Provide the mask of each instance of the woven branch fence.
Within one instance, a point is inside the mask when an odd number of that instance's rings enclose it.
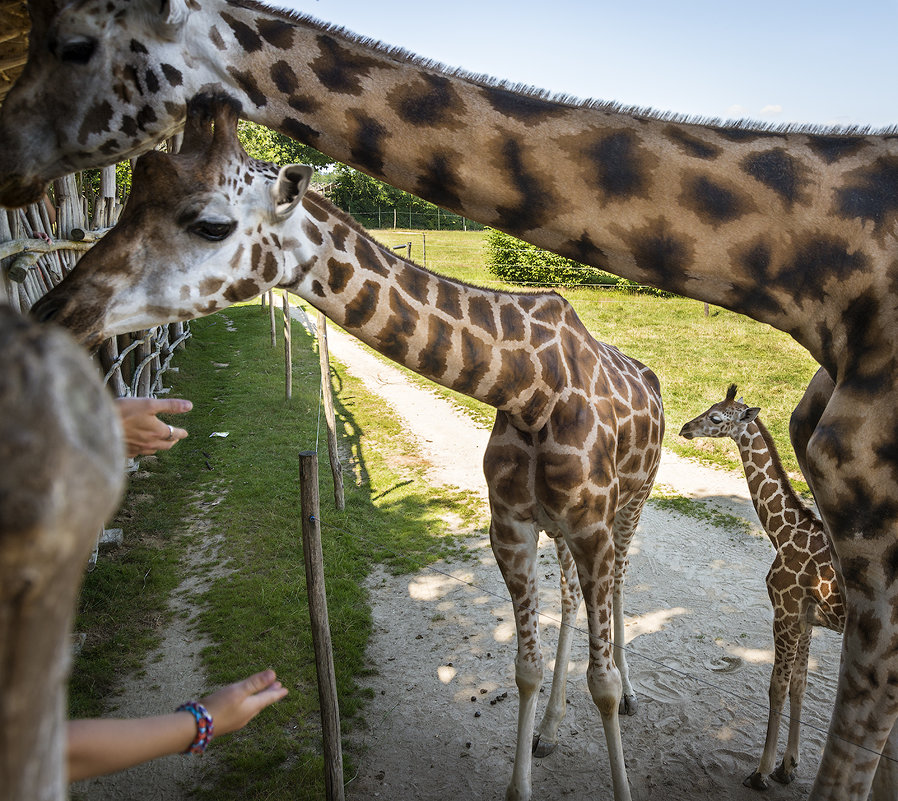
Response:
[[[121,209],[116,183],[116,170],[113,166],[101,170],[98,192],[82,191],[87,182],[81,176],[69,175],[57,180],[42,201],[22,209],[0,210],[0,303],[4,296],[14,309],[26,314],[36,301],[66,276],[78,260],[116,221]],[[169,391],[163,387],[162,379],[175,351],[190,336],[189,323],[173,323],[111,338],[104,342],[97,353],[96,359],[105,381],[116,397],[155,397]]]

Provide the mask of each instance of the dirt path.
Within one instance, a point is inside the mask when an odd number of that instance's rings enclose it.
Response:
[[[759,799],[758,793],[742,787],[741,780],[756,768],[763,742],[767,713],[766,698],[772,660],[771,610],[763,582],[774,552],[764,535],[724,530],[650,506],[645,511],[632,550],[625,600],[631,674],[640,702],[638,714],[621,723],[629,776],[634,801],[663,798],[668,801]],[[436,565],[417,574],[396,577],[380,572],[369,581],[375,628],[368,659],[378,673],[369,681],[375,696],[366,713],[367,728],[353,736],[362,756],[347,789],[348,800],[383,798],[393,801],[443,801],[447,799],[502,799],[512,769],[517,706],[513,667],[515,640],[510,601],[486,539],[476,535],[467,542],[478,558],[470,562]],[[329,337],[331,354],[391,405],[417,439],[431,467],[430,479],[481,492],[485,502],[485,486],[480,466],[488,432],[459,416],[449,403],[416,385],[331,327]],[[533,799],[612,797],[600,719],[586,688],[586,633],[575,641],[568,692],[568,711],[557,752],[533,764]],[[799,778],[790,786],[773,785],[766,796],[772,799],[806,798],[822,749],[837,674],[840,640],[832,632],[817,630],[813,642]],[[759,528],[743,475],[704,468],[666,451],[657,483],[743,517]],[[540,557],[545,578],[542,595],[544,650],[550,670],[560,616],[557,566],[551,542],[543,538]],[[578,624],[586,631],[583,610]]]

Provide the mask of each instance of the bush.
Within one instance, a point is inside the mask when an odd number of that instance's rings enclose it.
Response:
[[[613,287],[633,292],[652,294],[666,297],[670,294],[609,273],[592,266],[579,263],[542,249],[492,228],[487,235],[487,266],[491,273],[504,282],[517,284],[547,286],[580,286]]]

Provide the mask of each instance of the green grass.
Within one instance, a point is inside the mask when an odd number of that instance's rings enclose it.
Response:
[[[137,667],[166,621],[165,599],[188,570],[180,558],[191,539],[210,535],[190,533],[190,518],[200,513],[210,532],[224,537],[217,561],[232,572],[216,579],[206,563],[190,571],[198,589],[204,591],[198,627],[217,644],[203,654],[211,685],[218,686],[270,665],[291,691],[287,699],[258,717],[246,730],[216,743],[216,772],[206,777],[201,797],[221,799],[269,798],[316,799],[323,796],[316,680],[308,620],[299,515],[298,452],[316,447],[319,383],[317,355],[302,327],[294,324],[294,388],[292,401],[284,400],[283,355],[269,346],[267,315],[251,304],[192,323],[195,335],[175,361],[179,369],[171,395],[192,398],[195,408],[183,422],[191,435],[170,452],[144,461],[116,523],[125,529],[127,546],[101,558],[96,570],[87,576],[76,630],[89,632],[87,645],[75,664],[70,705],[73,715],[101,715],[116,685],[116,674]],[[463,547],[446,520],[449,508],[467,531],[484,527],[466,494],[427,486],[421,463],[399,424],[364,387],[336,372],[338,424],[346,450],[346,511],[334,510],[323,427],[319,460],[323,551],[331,622],[338,688],[344,727],[349,727],[367,695],[360,683],[371,622],[363,581],[375,563],[405,572],[440,557],[464,557]],[[238,331],[229,331],[225,320],[234,319]],[[227,431],[228,438],[210,437],[210,433]]]

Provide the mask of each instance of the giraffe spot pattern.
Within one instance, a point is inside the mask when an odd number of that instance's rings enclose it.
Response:
[[[209,35],[210,40],[218,51],[222,51],[226,50],[227,46],[217,26],[213,25],[210,30]]]
[[[376,282],[369,280],[364,282],[362,289],[346,306],[344,318],[344,326],[348,328],[358,328],[368,323],[375,313],[379,296],[380,287]]]
[[[503,303],[500,308],[499,317],[502,334],[503,339],[507,341],[523,341],[525,336],[525,327],[524,318],[520,310],[512,303]]]
[[[104,100],[93,105],[86,114],[79,129],[77,138],[79,143],[85,143],[90,135],[102,133],[109,129],[109,124],[113,116],[113,109],[109,102]]]
[[[495,384],[486,397],[486,403],[498,407],[503,406],[511,400],[517,391],[517,387],[531,385],[535,378],[535,369],[529,353],[521,350],[502,350],[501,355],[501,364],[500,371]]]
[[[351,264],[340,261],[334,258],[330,258],[327,263],[328,269],[328,286],[333,293],[338,294],[344,291],[353,275],[354,270]]]
[[[440,282],[437,289],[436,307],[441,311],[457,320],[462,320],[462,313],[459,288],[453,284],[448,282]]]
[[[411,298],[421,304],[428,304],[429,289],[432,281],[431,276],[415,267],[403,263],[395,272],[395,279],[398,286]]]
[[[531,125],[566,112],[563,106],[551,101],[534,96],[513,92],[499,86],[491,86],[480,89],[482,93],[493,109],[507,117],[515,119],[527,125]]]
[[[320,53],[309,65],[322,85],[326,90],[339,94],[360,95],[362,91],[361,80],[369,75],[372,68],[380,66],[380,62],[367,56],[357,54],[340,44],[329,35],[323,34],[316,38]]]
[[[288,50],[293,47],[295,30],[293,25],[285,21],[273,19],[261,19],[257,21],[256,27],[260,35],[267,43],[276,48],[282,50]]]
[[[430,315],[428,321],[428,332],[427,343],[418,356],[418,365],[420,370],[436,378],[441,377],[447,369],[449,356],[452,348],[452,327],[444,320],[435,315]]]
[[[382,262],[373,248],[370,242],[364,238],[359,238],[356,243],[355,252],[355,256],[359,266],[366,270],[373,272],[382,277],[389,276],[389,269]]]
[[[462,375],[456,387],[457,391],[467,394],[472,394],[488,371],[491,363],[491,351],[488,345],[483,340],[476,336],[468,329],[463,328],[461,334]]]
[[[331,228],[330,235],[334,248],[341,251],[346,251],[346,239],[349,233],[349,229],[346,225],[338,223]]]
[[[621,130],[604,135],[599,138],[585,150],[584,156],[595,168],[593,180],[608,200],[615,200],[645,196],[650,185],[648,163],[648,156],[640,153],[640,140],[632,130]]]
[[[149,93],[154,94],[158,92],[160,87],[159,80],[154,70],[148,68],[145,73],[145,78],[144,80],[146,88]]]
[[[458,191],[461,186],[457,172],[452,165],[462,161],[460,154],[445,152],[433,152],[428,157],[427,161],[419,166],[416,184],[416,194],[430,198],[430,202],[442,207],[452,209],[460,209],[462,205]]]
[[[384,159],[382,143],[388,133],[386,127],[377,120],[361,111],[353,111],[348,113],[353,143],[350,151],[353,159],[362,167],[378,175],[383,174]]]
[[[205,279],[200,283],[199,290],[199,295],[204,296],[213,295],[217,293],[225,283],[223,279],[219,278],[210,277]]]
[[[290,137],[300,142],[307,144],[313,144],[320,136],[320,132],[308,125],[299,121],[289,118],[285,118],[282,122],[280,128]]]
[[[249,278],[244,278],[230,285],[224,293],[225,299],[232,303],[253,298],[259,293],[260,289],[257,283],[253,280]]]
[[[416,77],[408,79],[393,90],[387,97],[387,102],[401,120],[415,127],[441,128],[452,130],[459,130],[465,123],[461,116],[465,110],[462,102],[447,77],[420,71]]]
[[[674,289],[682,283],[682,277],[693,257],[693,248],[686,236],[678,236],[664,218],[654,218],[643,229],[635,229],[626,237],[636,264],[640,270],[648,274],[650,282],[673,286]]]
[[[736,220],[745,214],[751,207],[750,202],[733,191],[704,175],[688,176],[684,181],[684,188],[679,200],[682,204],[693,211],[705,222],[715,227]]]
[[[308,219],[304,219],[302,222],[301,227],[303,235],[314,245],[320,247],[323,243],[324,239],[318,227],[313,222]],[[312,212],[311,207],[308,211]]]
[[[498,145],[497,168],[510,178],[513,187],[520,200],[516,206],[501,205],[497,207],[497,213],[505,228],[518,232],[525,232],[537,227],[543,222],[545,215],[551,207],[557,214],[559,208],[553,195],[538,179],[526,163],[526,154],[520,142],[511,137],[505,136],[500,139]]]
[[[822,302],[828,277],[843,282],[849,279],[852,274],[868,269],[868,259],[863,251],[852,249],[845,240],[839,237],[822,234],[816,238],[809,239],[798,244],[795,249],[790,262],[785,265],[779,277],[779,284],[796,296],[803,296]]]
[[[180,70],[169,64],[164,63],[160,65],[163,75],[170,86],[175,87],[181,86],[183,83],[183,76]]]
[[[831,164],[842,159],[855,155],[867,145],[867,141],[861,136],[838,136],[816,135],[808,138],[808,147],[827,164]]]
[[[272,81],[279,92],[285,95],[291,94],[296,88],[298,84],[298,80],[294,71],[290,65],[285,61],[279,60],[272,65],[269,71]]]
[[[763,152],[751,154],[744,159],[741,166],[745,172],[775,192],[789,205],[799,201],[802,187],[807,183],[806,170],[800,162],[791,156],[782,147]]]
[[[708,160],[714,159],[722,152],[720,147],[687,132],[677,125],[669,125],[664,130],[664,134],[685,153],[693,157]]]
[[[409,339],[414,332],[419,317],[417,312],[402,296],[395,288],[389,288],[389,307],[392,313],[381,330],[376,336],[378,343],[378,349],[385,355],[397,361],[403,361],[408,351]]]
[[[240,47],[247,53],[254,53],[262,49],[262,41],[259,35],[251,28],[240,20],[238,20],[228,13],[222,12],[219,17],[230,27],[232,32]]]
[[[259,108],[267,106],[267,98],[264,92],[259,88],[254,75],[250,72],[242,71],[230,66],[227,70],[237,86],[246,94],[250,101],[254,105]]]
[[[147,55],[149,51],[147,50],[146,46],[139,41],[132,38],[129,43],[129,49],[132,53],[140,55]]]
[[[898,209],[898,156],[879,157],[872,166],[860,168],[849,175],[849,184],[836,191],[836,210],[842,217],[849,218],[855,217],[873,221],[878,230],[888,221],[892,221]]]
[[[560,249],[560,254],[577,262],[602,269],[607,269],[611,266],[606,253],[594,243],[588,233],[584,232],[578,240],[568,240]]]
[[[484,330],[487,334],[493,338],[497,337],[497,331],[493,314],[493,306],[489,299],[479,296],[474,296],[470,299],[468,311],[468,317],[472,324]]]
[[[278,274],[278,265],[277,260],[274,254],[271,250],[265,252],[264,265],[262,273],[263,280],[268,283],[272,283]]]

